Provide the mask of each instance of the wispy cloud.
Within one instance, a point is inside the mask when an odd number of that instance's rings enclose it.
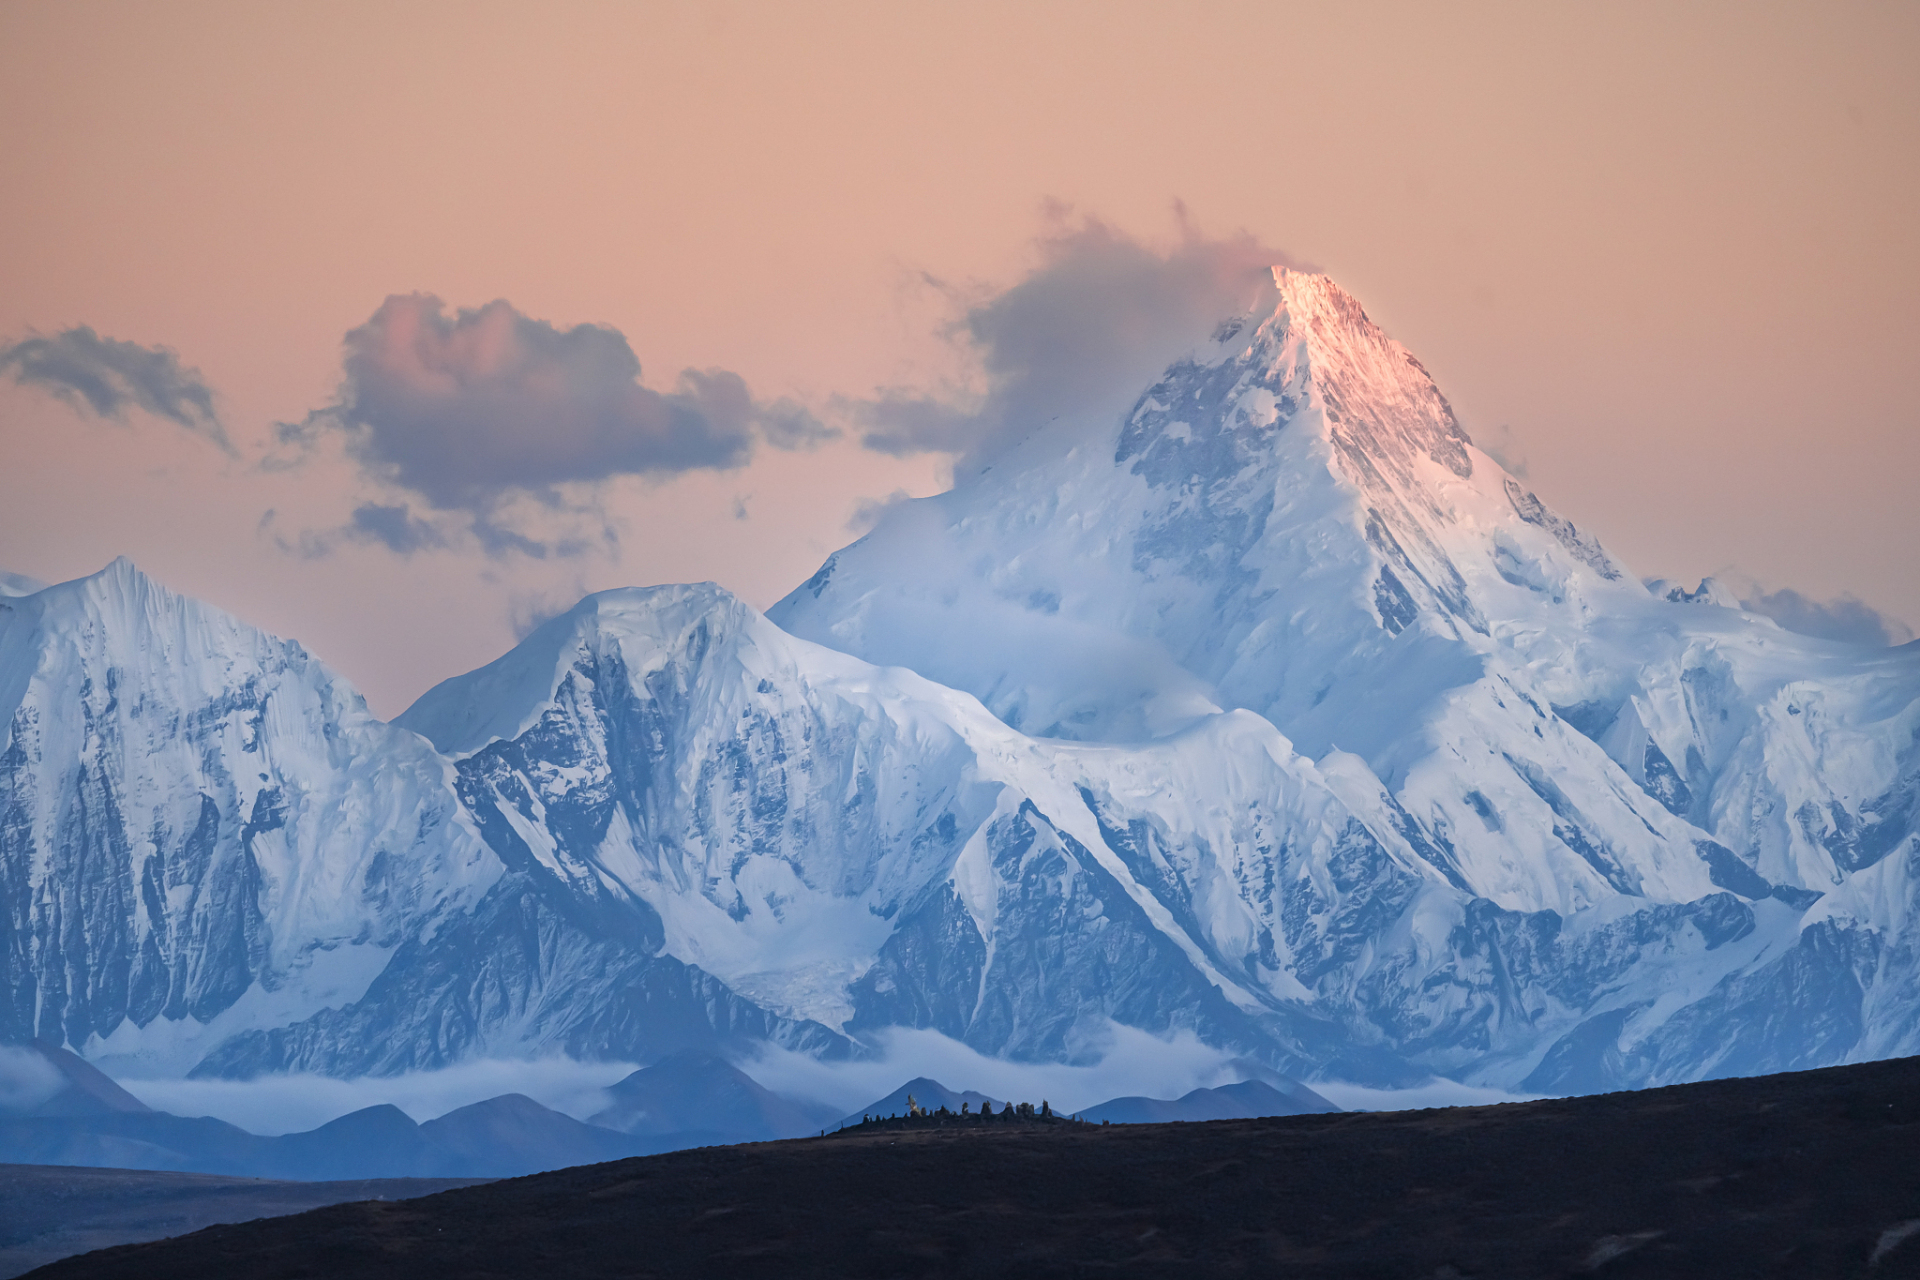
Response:
[[[834,408],[860,428],[864,446],[893,456],[935,451],[958,455],[963,466],[979,462],[1057,418],[1115,421],[1170,362],[1207,336],[1220,321],[1245,309],[1270,282],[1267,268],[1293,260],[1247,235],[1207,237],[1182,218],[1178,240],[1158,248],[1091,217],[1075,220],[1066,209],[1051,210],[1054,229],[1038,241],[1039,264],[1017,283],[969,306],[948,332],[978,364],[978,385],[960,388],[882,388],[866,398],[839,398]]]
[[[1468,1085],[1446,1079],[1436,1079],[1425,1084],[1403,1089],[1380,1089],[1336,1082],[1316,1082],[1311,1087],[1329,1101],[1347,1110],[1362,1111],[1392,1111],[1464,1106],[1480,1106],[1531,1100],[1543,1095],[1521,1094],[1490,1088]]]
[[[575,576],[568,586],[511,591],[508,597],[508,623],[516,641],[523,640],[542,624],[565,612],[589,593],[583,577]]]
[[[445,546],[445,539],[432,524],[413,516],[407,504],[385,505],[369,503],[356,508],[347,526],[353,535],[363,540],[381,543],[398,554],[406,555],[421,550]]]
[[[10,374],[17,384],[43,389],[77,408],[106,419],[124,421],[129,406],[168,420],[205,438],[231,457],[237,455],[216,412],[213,393],[197,370],[182,366],[176,354],[168,349],[102,337],[89,327],[80,325],[49,337],[34,335],[0,348],[0,373]]]
[[[918,1076],[933,1078],[955,1090],[974,1090],[999,1100],[1045,1102],[1068,1114],[1123,1095],[1174,1099],[1198,1087],[1218,1087],[1247,1077],[1231,1056],[1184,1033],[1167,1038],[1109,1023],[1095,1043],[1084,1044],[1073,1062],[1019,1062],[987,1056],[934,1031],[895,1028],[879,1034],[860,1058],[823,1060],[769,1045],[737,1063],[744,1072],[773,1092],[854,1112]],[[421,1121],[503,1093],[518,1092],[576,1118],[587,1118],[605,1106],[604,1090],[636,1068],[634,1063],[582,1062],[559,1057],[529,1061],[486,1059],[434,1071],[346,1080],[312,1075],[265,1076],[247,1080],[122,1079],[122,1084],[148,1105],[182,1115],[213,1115],[256,1133],[275,1134],[310,1129],[356,1109],[389,1102]],[[1517,1095],[1437,1079],[1408,1090],[1379,1090],[1332,1082],[1313,1082],[1311,1088],[1349,1109],[1387,1110],[1519,1100]],[[11,1059],[0,1049],[0,1098],[9,1087],[28,1103],[56,1088],[34,1054]]]
[[[850,532],[863,534],[876,527],[889,510],[911,499],[911,495],[904,489],[895,489],[882,499],[865,498],[857,500],[852,514],[844,527]]]
[[[1503,423],[1489,430],[1476,431],[1472,442],[1509,473],[1521,479],[1529,479],[1529,460],[1511,426]]]
[[[1901,644],[1914,639],[1914,630],[1904,622],[1879,611],[1850,593],[1822,601],[1789,588],[1768,591],[1755,584],[1743,593],[1742,608],[1771,618],[1786,630],[1820,638],[1878,646]]]

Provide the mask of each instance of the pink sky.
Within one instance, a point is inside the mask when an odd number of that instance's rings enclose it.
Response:
[[[1910,386],[1920,325],[1920,8],[1897,6],[973,4],[1,4],[0,344],[75,327],[174,352],[205,379],[238,456],[150,413],[106,421],[31,386],[0,379],[0,567],[51,581],[90,572],[123,552],[172,585],[308,644],[393,715],[436,679],[487,661],[513,642],[514,621],[602,587],[712,577],[765,607],[849,538],[861,504],[942,485],[943,456],[887,457],[843,437],[808,451],[759,446],[741,467],[622,477],[566,493],[604,537],[573,557],[489,556],[468,543],[401,556],[376,543],[336,540],[322,556],[284,551],[382,496],[333,437],[297,468],[261,471],[274,428],[331,402],[342,381],[343,340],[396,294],[432,293],[452,311],[504,299],[531,321],[617,329],[661,393],[688,367],[733,370],[760,401],[791,400],[834,427],[833,404],[884,385],[932,388],[971,376],[964,354],[940,336],[959,300],[985,300],[1033,268],[1056,201],[1167,250],[1180,238],[1176,200],[1206,236],[1245,234],[1328,271],[1429,366],[1475,438],[1526,464],[1531,487],[1650,577],[1731,572],[1824,599],[1850,592],[1906,624],[1920,624],[1920,432]]]

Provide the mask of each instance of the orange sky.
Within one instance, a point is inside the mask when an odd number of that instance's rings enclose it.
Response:
[[[1473,435],[1525,460],[1534,489],[1649,576],[1733,571],[1826,598],[1846,591],[1920,626],[1920,436],[1910,378],[1920,326],[1920,8],[1910,5],[809,4],[43,4],[0,1],[0,342],[83,324],[118,339],[172,348],[214,388],[238,461],[160,419],[102,422],[32,388],[0,382],[0,567],[52,580],[89,572],[123,551],[173,585],[309,644],[392,715],[436,679],[490,659],[513,641],[512,620],[602,586],[713,577],[764,607],[846,540],[860,501],[939,486],[940,458],[887,459],[844,440],[810,453],[762,449],[744,470],[608,482],[596,495],[619,531],[619,552],[543,561],[350,545],[313,559],[281,551],[272,532],[337,526],[357,498],[354,468],[337,455],[269,475],[254,467],[271,429],[329,401],[340,379],[342,338],[394,293],[425,291],[467,308],[498,298],[559,327],[596,322],[623,332],[658,389],[686,365],[737,370],[761,397],[794,396],[824,414],[832,396],[965,374],[936,331],[951,313],[921,272],[981,294],[1031,267],[1046,201],[1062,201],[1152,241],[1172,238],[1176,199],[1207,233],[1246,231],[1332,273],[1432,370]]]

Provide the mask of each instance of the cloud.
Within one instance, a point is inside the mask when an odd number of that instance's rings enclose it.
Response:
[[[1510,474],[1522,480],[1529,478],[1529,461],[1510,425],[1501,424],[1489,431],[1476,431],[1472,442]]]
[[[853,1111],[922,1074],[958,1089],[974,1089],[1001,1100],[1048,1101],[1060,1111],[1080,1110],[1119,1095],[1175,1098],[1197,1087],[1225,1084],[1243,1078],[1228,1055],[1184,1032],[1165,1038],[1110,1022],[1068,1063],[1018,1062],[988,1056],[933,1030],[889,1029],[878,1034],[863,1057],[826,1061],[770,1045],[737,1063],[750,1077],[775,1092]],[[606,1104],[601,1091],[636,1068],[637,1064],[580,1062],[562,1057],[527,1061],[480,1060],[438,1070],[345,1080],[309,1075],[264,1076],[246,1080],[123,1079],[119,1082],[148,1105],[180,1115],[214,1115],[258,1134],[307,1130],[356,1109],[390,1102],[420,1121],[502,1093],[519,1092],[577,1118],[586,1118]]]
[[[1105,1025],[1098,1043],[1082,1046],[1073,1063],[1019,1062],[988,1056],[933,1030],[892,1028],[875,1035],[870,1057],[825,1061],[770,1045],[739,1065],[743,1071],[774,1092],[844,1108],[849,1114],[923,1074],[959,1091],[976,1090],[999,1100],[1049,1102],[1064,1113],[1082,1110],[1114,1097],[1136,1095],[1174,1099],[1198,1087],[1210,1087],[1242,1080],[1229,1055],[1183,1031],[1167,1039],[1115,1023]]]
[[[897,488],[881,499],[861,498],[856,501],[853,512],[845,526],[846,530],[858,534],[863,534],[876,527],[889,510],[911,500],[911,496],[906,490]]]
[[[52,337],[33,336],[0,348],[0,373],[10,373],[18,385],[40,387],[77,408],[87,408],[100,417],[122,422],[129,404],[201,435],[230,456],[237,454],[215,412],[212,392],[196,369],[184,368],[171,350],[100,337],[88,326],[64,330]]]
[[[860,427],[865,447],[895,456],[942,451],[976,464],[1057,418],[1106,423],[1117,420],[1168,364],[1208,335],[1221,320],[1245,310],[1271,284],[1268,268],[1292,260],[1246,235],[1206,238],[1182,218],[1179,239],[1169,247],[1153,247],[1089,216],[1073,224],[1062,210],[1054,210],[1055,229],[1038,240],[1040,263],[1019,282],[969,307],[948,333],[977,361],[980,386],[934,392],[898,387],[881,388],[871,398],[836,400],[835,409]]]
[[[53,1097],[65,1084],[64,1077],[47,1059],[33,1049],[22,1046],[0,1046],[0,1115],[25,1111]]]
[[[356,508],[347,527],[360,540],[381,543],[397,554],[409,555],[416,551],[446,546],[445,539],[432,524],[413,516],[408,505],[384,505],[368,503]]]
[[[584,579],[576,576],[569,587],[552,587],[510,591],[508,598],[508,623],[516,642],[523,640],[541,625],[571,608],[589,593]]]
[[[761,1084],[775,1092],[843,1108],[850,1114],[920,1075],[959,1091],[976,1090],[998,1100],[1048,1102],[1068,1115],[1124,1095],[1175,1099],[1196,1088],[1223,1086],[1249,1077],[1233,1057],[1184,1031],[1167,1038],[1109,1021],[1099,1040],[1069,1063],[1019,1062],[988,1056],[932,1030],[891,1028],[874,1037],[871,1056],[825,1061],[769,1045],[738,1065]],[[1435,1078],[1423,1085],[1401,1090],[1379,1090],[1335,1082],[1311,1082],[1310,1087],[1345,1109],[1388,1110],[1487,1104],[1531,1097]]]
[[[1901,620],[1885,615],[1850,593],[1822,602],[1789,588],[1768,592],[1754,584],[1741,601],[1742,608],[1767,616],[1789,631],[1825,639],[1877,646],[1899,645],[1915,638],[1913,630]]]
[[[294,465],[328,436],[337,434],[366,477],[397,498],[363,504],[342,534],[404,553],[454,545],[464,531],[490,554],[568,554],[568,545],[530,535],[513,511],[581,515],[593,509],[580,490],[620,476],[668,476],[695,470],[725,470],[743,465],[761,442],[782,449],[808,449],[837,434],[794,400],[758,401],[738,374],[720,368],[686,369],[664,393],[642,384],[640,361],[618,329],[587,323],[564,329],[522,314],[505,300],[448,314],[439,298],[417,294],[390,296],[367,322],[345,335],[342,384],[337,401],[277,430],[284,452],[264,464],[270,469]]]
[[[1222,1085],[1243,1078],[1228,1055],[1183,1032],[1168,1038],[1110,1023],[1073,1063],[1016,1062],[988,1056],[931,1030],[888,1029],[875,1038],[866,1057],[827,1061],[769,1045],[737,1064],[747,1074],[776,1093],[831,1105],[850,1113],[922,1074],[959,1090],[974,1089],[1000,1100],[1048,1102],[1061,1111],[1081,1110],[1118,1095],[1176,1098],[1196,1087]],[[346,1080],[303,1074],[256,1077],[248,1080],[123,1078],[120,1083],[149,1106],[182,1115],[212,1115],[256,1133],[275,1134],[308,1130],[356,1109],[391,1102],[420,1122],[502,1093],[519,1092],[576,1118],[586,1118],[606,1105],[603,1090],[636,1068],[637,1064],[581,1062],[565,1058],[530,1060],[479,1060],[437,1070]]]
[[[1018,1062],[987,1056],[932,1030],[892,1028],[877,1035],[866,1056],[826,1061],[767,1044],[736,1065],[763,1086],[782,1095],[830,1105],[850,1114],[923,1074],[957,1090],[975,1090],[1002,1101],[1047,1101],[1069,1115],[1121,1095],[1174,1099],[1198,1087],[1219,1087],[1248,1077],[1230,1056],[1183,1032],[1167,1038],[1109,1023],[1100,1042],[1072,1063]],[[145,1104],[174,1114],[217,1117],[251,1132],[270,1135],[309,1130],[355,1110],[390,1102],[419,1122],[504,1093],[519,1092],[575,1118],[586,1119],[606,1105],[605,1089],[637,1068],[636,1062],[586,1062],[557,1057],[532,1060],[483,1059],[433,1071],[345,1079],[303,1074],[262,1076],[244,1080],[122,1078],[119,1082]],[[1408,1090],[1379,1090],[1333,1082],[1311,1082],[1312,1088],[1343,1108],[1373,1110],[1469,1105],[1519,1100],[1524,1096],[1437,1079]],[[32,1105],[60,1086],[37,1054],[0,1049],[0,1104]]]

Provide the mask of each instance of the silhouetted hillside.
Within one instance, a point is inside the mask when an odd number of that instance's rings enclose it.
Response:
[[[298,1213],[311,1208],[348,1201],[418,1197],[475,1180],[406,1179],[300,1182],[118,1169],[0,1164],[0,1280],[75,1254],[119,1244],[176,1236],[218,1223],[234,1223]]]
[[[201,1280],[205,1276],[379,1278],[454,1276],[682,1277],[1083,1276],[1493,1277],[1920,1276],[1920,1060],[1906,1059],[1784,1075],[1495,1107],[1149,1125],[895,1123],[813,1139],[672,1153],[490,1184],[407,1202],[350,1204],[71,1259],[35,1274],[51,1279]]]

